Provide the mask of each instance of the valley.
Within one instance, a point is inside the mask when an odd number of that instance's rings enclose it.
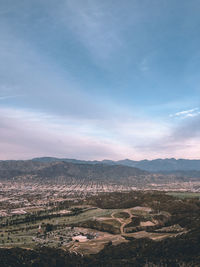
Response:
[[[9,162],[0,162],[0,259],[5,267],[15,258],[19,264],[9,265],[15,267],[22,266],[22,261],[25,266],[36,266],[40,261],[40,266],[45,266],[45,262],[53,257],[58,261],[63,262],[63,266],[71,266],[64,263],[70,259],[74,266],[110,266],[111,262],[115,262],[116,266],[128,266],[132,264],[143,266],[148,262],[149,266],[154,263],[165,264],[169,261],[172,267],[179,260],[188,266],[194,266],[199,260],[199,254],[196,250],[199,237],[200,213],[200,182],[198,176],[187,177],[173,174],[153,173],[131,167],[117,165],[85,164],[62,162],[13,161]],[[160,247],[167,254],[171,247],[176,253],[171,252],[170,256],[159,256]],[[184,251],[191,242],[194,252]],[[186,254],[177,260],[178,249]],[[50,261],[47,266],[55,266]],[[48,259],[43,259],[46,255],[50,255]],[[10,253],[9,259],[5,254]],[[19,258],[17,254],[25,256]]]

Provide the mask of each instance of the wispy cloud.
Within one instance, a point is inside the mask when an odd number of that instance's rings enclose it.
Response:
[[[185,118],[198,116],[200,113],[200,112],[199,108],[192,108],[194,109],[185,110],[178,112],[174,114],[170,114],[170,117],[176,117]]]
[[[36,109],[40,111],[66,115],[67,114],[73,114],[74,117],[98,117],[104,115],[99,105],[92,96],[83,89],[79,82],[74,79],[73,75],[65,71],[64,75],[60,75],[60,69],[58,69],[46,58],[42,55],[31,45],[27,42],[15,36],[13,32],[9,30],[6,31],[2,30],[1,33],[4,41],[0,45],[0,61],[5,63],[0,65],[1,78],[0,85],[0,100],[13,99],[14,105]]]
[[[1,1],[0,6],[1,11],[0,26],[1,41],[0,46],[0,140],[1,151],[0,158],[22,158],[43,155],[50,155],[93,159],[109,157],[114,159],[128,157],[137,159],[178,155],[187,155],[187,149],[196,156],[200,141],[199,119],[200,113],[197,88],[199,81],[198,68],[199,48],[193,49],[199,40],[195,39],[194,44],[184,40],[184,31],[176,31],[176,27],[172,27],[171,22],[188,22],[192,25],[186,33],[196,35],[195,31],[199,14],[193,19],[194,10],[183,9],[180,16],[170,10],[178,10],[177,5],[159,4],[157,0],[152,3],[145,1],[126,1],[126,5],[122,1],[74,0],[62,0],[57,2],[50,0],[20,1],[22,2]],[[178,49],[168,41],[177,36],[176,42]]]
[[[115,154],[111,145],[96,139],[83,133],[82,127],[71,121],[60,119],[44,114],[12,109],[0,109],[0,144],[1,148],[0,157],[2,159],[17,158],[29,158],[38,155],[52,155],[61,157],[66,156],[85,158],[102,157],[106,154],[109,158]]]
[[[109,2],[105,1],[95,1],[87,0],[83,2],[79,0],[74,1],[65,1],[65,5],[60,5],[57,11],[57,18],[67,29],[72,31],[72,35],[73,33],[85,47],[95,60],[96,62],[100,61],[100,62],[109,60],[123,45],[123,39],[120,33],[121,24],[119,19],[120,17],[120,9],[115,8],[115,13],[113,11],[113,6]],[[118,14],[115,14],[117,10],[119,11]]]
[[[164,132],[159,125],[154,122],[146,121],[141,122],[139,118],[135,117],[128,117],[128,114],[121,114],[123,121],[119,114],[119,118],[110,117],[92,120],[71,117],[69,116],[58,116],[22,109],[0,108],[0,135],[1,145],[6,153],[0,155],[1,158],[29,158],[38,155],[51,155],[63,157],[70,157],[90,159],[105,159],[103,158],[119,159],[125,157],[135,158],[140,159],[142,154],[140,150],[136,153],[136,144],[147,144],[158,136],[162,136]],[[15,153],[11,150],[14,149]],[[148,127],[148,133],[146,130]]]
[[[90,159],[102,159],[106,158],[115,159],[119,159],[127,157],[134,159],[176,157],[197,158],[199,154],[200,145],[200,116],[196,116],[190,120],[183,120],[181,124],[174,128],[174,127],[158,121],[142,120],[138,117],[132,117],[127,114],[118,114],[118,116],[94,119],[81,119],[80,117],[60,116],[47,113],[41,113],[25,109],[0,108],[0,144],[1,148],[0,159],[27,158],[31,158],[35,156],[43,156],[47,155],[51,156]]]
[[[171,125],[165,135],[163,135],[155,141],[155,140],[150,141],[146,144],[137,146],[138,151],[143,151],[144,155],[151,154],[154,159],[160,157],[164,158],[169,157],[184,158],[188,158],[192,159],[199,158],[200,144],[200,113],[194,116],[189,119],[180,120],[179,123]],[[197,112],[198,109],[191,109],[189,110],[185,110],[178,116],[187,115],[193,112]]]

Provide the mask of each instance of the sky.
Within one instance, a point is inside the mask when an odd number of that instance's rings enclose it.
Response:
[[[200,4],[198,0],[88,0],[0,0],[0,160],[13,159],[29,159],[35,157],[49,156],[93,160],[111,159],[116,160],[127,158],[135,160],[162,158],[200,158],[200,33]]]

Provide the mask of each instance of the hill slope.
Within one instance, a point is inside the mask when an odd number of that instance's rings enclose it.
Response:
[[[140,181],[140,179],[143,183],[147,175],[148,177],[148,172],[139,169],[126,166],[118,165],[92,164],[75,164],[70,162],[58,161],[51,162],[29,161],[0,161],[0,179],[18,179],[20,178],[27,179],[31,177],[31,179],[44,181],[45,180],[54,181],[62,179],[62,181],[66,181],[70,179],[82,179],[90,181],[115,182],[131,182]]]
[[[139,161],[130,160],[128,159],[116,161],[109,160],[97,161],[88,161],[72,159],[63,159],[48,157],[45,157],[41,158],[34,158],[33,161],[42,162],[49,162],[62,161],[74,163],[89,164],[96,164],[117,165],[121,165],[138,168],[144,170],[152,172],[165,172],[184,171],[200,171],[200,160],[177,159],[172,158],[168,159],[143,160]]]

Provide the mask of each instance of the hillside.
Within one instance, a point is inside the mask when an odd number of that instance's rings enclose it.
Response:
[[[27,179],[31,177],[36,180],[49,180],[54,181],[62,178],[62,181],[66,181],[69,179],[84,179],[90,181],[95,180],[93,181],[115,182],[119,182],[130,181],[134,182],[140,180],[144,182],[146,177],[148,176],[148,172],[139,169],[126,166],[118,165],[110,166],[112,165],[98,164],[76,164],[68,162],[58,161],[51,162],[29,161],[0,161],[0,179],[21,178],[25,177]]]
[[[31,209],[28,214],[24,214],[6,217],[1,219],[0,261],[2,267],[39,266],[46,267],[67,266],[71,267],[80,266],[109,266],[136,266],[140,267],[147,266],[170,266],[187,266],[185,267],[199,266],[200,260],[199,242],[200,240],[199,221],[200,215],[200,199],[188,196],[181,198],[172,196],[163,192],[152,192],[133,191],[123,193],[115,192],[90,196],[84,199],[74,199],[76,202],[57,203],[57,207],[49,205],[47,209],[35,212]],[[64,210],[69,210],[69,213],[60,213]]]
[[[116,163],[128,166],[135,167],[145,170],[155,172],[161,172],[172,171],[170,172],[177,171],[192,171],[197,170],[195,171],[200,171],[200,160],[177,159],[176,159],[173,158],[169,159],[165,159],[145,160],[139,161],[123,160],[119,161]]]
[[[37,158],[31,159],[35,162],[49,162],[62,161],[74,163],[87,164],[96,164],[117,165],[121,165],[138,168],[144,170],[152,172],[164,172],[185,171],[200,171],[200,160],[178,159],[170,158],[169,160],[168,158],[164,159],[146,160],[136,161],[128,159],[116,161],[109,160],[97,161],[86,161],[82,160],[70,159],[63,158],[63,159],[48,157],[44,157],[42,158]]]
[[[91,182],[109,184],[115,184],[129,186],[145,186],[149,184],[163,184],[189,182],[187,181],[199,182],[200,178],[200,171],[165,171],[158,173],[155,170],[153,173],[153,166],[151,172],[134,167],[123,165],[102,163],[103,162],[96,163],[92,162],[91,164],[86,163],[78,163],[78,161],[74,163],[54,158],[42,158],[42,159],[19,161],[0,161],[0,180],[19,180],[43,183],[47,182],[60,183],[73,183],[73,181],[82,182]],[[180,184],[178,188],[182,188]],[[161,188],[165,188],[165,184],[164,186]]]

